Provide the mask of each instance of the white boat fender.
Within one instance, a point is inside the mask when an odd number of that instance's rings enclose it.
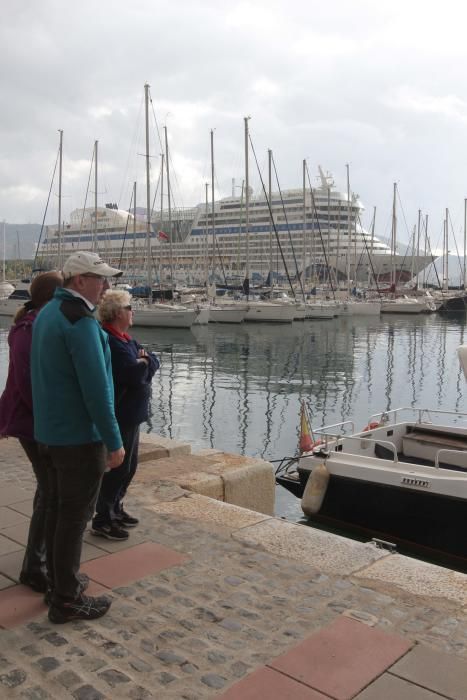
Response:
[[[320,511],[327,489],[330,476],[328,469],[324,463],[320,463],[312,470],[305,487],[301,502],[301,507],[305,515],[313,515]]]

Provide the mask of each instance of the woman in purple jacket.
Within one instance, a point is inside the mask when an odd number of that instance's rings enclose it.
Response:
[[[39,592],[45,592],[47,588],[47,578],[45,558],[45,540],[46,492],[47,480],[45,468],[39,458],[37,444],[34,439],[30,369],[30,355],[33,323],[41,307],[51,299],[56,288],[62,285],[63,281],[61,274],[54,271],[37,275],[31,283],[30,292],[31,299],[18,310],[8,337],[9,349],[9,370],[5,388],[0,400],[0,437],[14,437],[18,438],[31,464],[37,481],[27,545],[20,575],[20,582]]]

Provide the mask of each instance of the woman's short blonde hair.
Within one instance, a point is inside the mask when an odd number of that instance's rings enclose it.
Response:
[[[115,320],[120,310],[126,306],[129,306],[131,302],[131,296],[127,291],[110,289],[105,292],[105,293],[99,304],[98,311],[100,320],[104,323],[110,323]]]

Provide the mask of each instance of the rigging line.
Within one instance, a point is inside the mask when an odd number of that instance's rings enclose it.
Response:
[[[156,128],[157,135],[159,140],[159,144],[162,152],[164,150],[160,133],[157,120],[155,113],[154,106],[151,94],[150,87],[149,89],[149,99],[153,114]]]
[[[223,259],[219,247],[219,243],[217,237],[216,238],[216,246],[219,260],[221,264],[222,271],[224,279],[224,283],[227,287],[227,281],[226,276]],[[213,262],[213,271],[214,269],[214,260]]]
[[[279,248],[282,260],[289,284],[295,300],[295,294],[289,274],[288,269],[280,240],[276,226],[274,220],[272,212],[271,204],[269,201],[266,191],[263,179],[260,171],[256,154],[252,140],[249,134],[249,139],[252,150],[255,160],[264,194],[266,201],[268,205],[269,213],[274,230],[277,242],[278,248]]]
[[[368,249],[368,245],[367,240],[365,235],[363,233],[363,238],[366,252],[368,257],[374,281],[375,281],[376,285],[377,292],[380,299],[381,299],[381,293],[377,277],[375,273],[373,262],[371,255]],[[363,228],[359,212],[357,216],[360,227]],[[364,255],[362,250],[361,257]],[[373,227],[373,221],[372,224]],[[357,268],[358,270],[358,265]]]
[[[441,288],[441,284],[437,268],[436,267],[435,262],[433,258],[434,257],[432,252],[430,239],[428,235],[426,220],[423,224],[425,232],[425,238],[428,245],[429,254],[432,258],[432,260],[431,264],[433,267],[438,284],[438,287]]]
[[[141,117],[144,101],[144,96],[142,96],[140,101],[139,108],[132,136],[128,150],[125,167],[123,171],[123,175],[121,183],[118,201],[123,201],[123,191],[127,186],[127,178],[130,167],[130,160],[132,160],[134,164],[133,166],[135,171],[137,170],[136,165],[138,152],[139,150],[137,146],[138,142],[138,133],[140,130]],[[132,177],[133,181],[137,179],[137,177]]]
[[[310,175],[309,173],[308,164],[306,164],[306,169],[307,175],[312,201],[314,213],[314,216],[318,225],[318,229],[324,256],[326,268],[329,270],[330,268],[327,256],[320,224],[319,219],[318,213],[315,200],[314,193],[311,183]],[[329,280],[334,301],[336,300],[335,291],[332,280],[332,276],[330,274]],[[350,246],[350,241],[347,242],[348,246]]]
[[[456,249],[458,266],[459,266],[459,271],[462,276],[463,268],[460,262],[460,258],[459,251],[455,234],[452,220],[449,211],[448,214],[449,220],[451,224],[451,231],[453,236]],[[447,239],[447,243],[448,245],[448,241]],[[449,249],[449,244],[448,247]]]
[[[125,228],[124,235],[121,248],[120,257],[118,267],[118,269],[121,269],[124,248],[126,240],[130,215],[130,213],[133,201],[133,196],[134,192],[133,190],[132,195],[130,201]]]
[[[296,277],[298,279],[303,298],[305,300],[305,293],[304,291],[300,273],[299,273],[297,260],[289,226],[287,214],[284,203],[281,189],[278,178],[278,175],[275,163],[274,157],[272,154],[272,161],[277,184],[280,197],[288,234],[289,240],[291,246],[294,263],[295,263]],[[295,290],[292,290],[295,301],[296,299]]]
[[[92,172],[92,168],[94,160],[94,149],[93,149],[88,179],[85,197],[80,224],[80,227],[78,235],[78,250],[80,243],[80,239],[82,231],[84,217],[88,194],[89,192],[90,183]],[[96,223],[96,230],[97,228],[97,221]]]
[[[46,217],[51,195],[54,179],[59,157],[60,151],[60,147],[59,147],[54,167],[50,186],[47,200],[40,232],[39,237],[38,243],[36,249],[35,256],[33,262],[33,270],[34,270],[36,263],[40,246],[41,241]]]
[[[400,196],[399,189],[397,186],[397,196],[399,204],[403,217],[404,223],[406,228],[406,232],[411,238],[411,233],[409,232],[409,228],[407,222],[404,209],[402,203]]]

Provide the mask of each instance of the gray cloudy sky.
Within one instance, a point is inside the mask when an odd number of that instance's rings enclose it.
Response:
[[[168,125],[176,206],[189,205],[204,201],[204,183],[209,177],[209,130],[215,128],[217,195],[231,194],[233,176],[240,185],[243,175],[243,116],[251,115],[251,135],[261,166],[265,168],[267,147],[273,150],[281,187],[301,187],[301,159],[306,158],[313,177],[319,163],[334,174],[338,186],[345,188],[345,163],[350,163],[351,188],[359,193],[366,207],[365,223],[369,224],[374,204],[377,208],[377,235],[389,236],[393,181],[397,181],[408,229],[416,223],[418,207],[429,215],[433,247],[439,246],[445,207],[449,207],[460,246],[467,181],[467,105],[465,20],[467,12],[459,1],[339,0],[327,4],[320,0],[171,0],[99,0],[2,0],[0,90],[0,218],[12,223],[42,222],[58,145],[58,129],[64,129],[63,216],[83,205],[94,140],[99,139],[99,205],[112,200],[127,208],[133,181],[138,180],[140,206],[143,202],[144,168],[143,84],[149,82],[158,125]],[[151,126],[153,182],[158,178],[160,145]],[[56,185],[47,217],[48,223],[57,221]],[[402,213],[399,222],[400,238],[409,238]],[[252,186],[259,188],[255,166],[251,160]]]

